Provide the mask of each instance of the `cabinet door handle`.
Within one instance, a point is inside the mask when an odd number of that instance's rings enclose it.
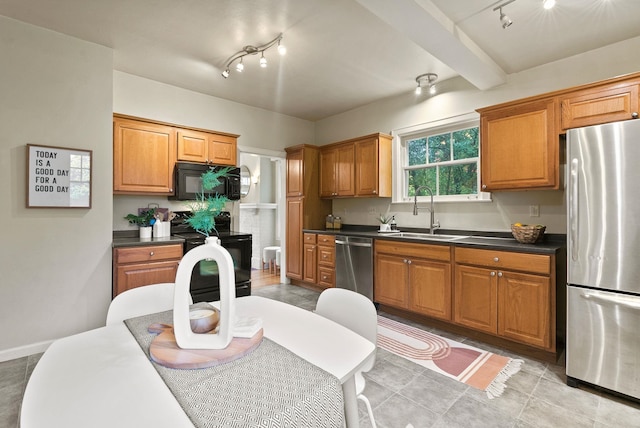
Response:
[[[152,256],[154,255],[154,252],[152,251],[150,251],[149,255]]]
[[[374,194],[377,194],[377,191],[375,190],[374,189],[372,193]]]
[[[631,114],[632,118],[636,119],[637,117],[638,119],[638,112],[634,112]]]
[[[499,258],[498,257],[494,257],[493,260],[494,262],[498,262],[499,260]]]
[[[407,263],[409,261],[407,259],[403,259],[403,263]]]
[[[407,263],[410,264],[413,262],[410,260],[408,260]]]
[[[492,271],[490,272],[490,276],[494,277],[496,274],[496,272]]]
[[[486,189],[487,188],[486,184],[484,184],[480,187],[482,187],[482,189]]]
[[[502,272],[498,272],[498,277],[502,277],[503,275],[503,273]]]

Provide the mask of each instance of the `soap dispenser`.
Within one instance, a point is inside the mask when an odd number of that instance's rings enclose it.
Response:
[[[392,218],[390,222],[390,229],[395,231],[396,229],[397,231],[397,224],[395,218],[395,216],[392,216]]]

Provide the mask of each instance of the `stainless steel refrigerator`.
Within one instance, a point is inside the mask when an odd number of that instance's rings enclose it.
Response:
[[[583,381],[640,399],[640,119],[570,130],[567,134],[567,198],[568,216],[567,239],[568,271],[566,372],[568,385],[574,386]]]

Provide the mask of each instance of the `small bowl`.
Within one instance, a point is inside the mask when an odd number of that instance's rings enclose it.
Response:
[[[194,308],[189,310],[189,315],[191,330],[195,333],[208,333],[214,330],[217,326],[219,322],[219,310],[213,306],[206,308]]]

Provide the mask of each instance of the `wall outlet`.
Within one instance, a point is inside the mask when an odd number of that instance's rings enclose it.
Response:
[[[539,209],[539,205],[530,205],[529,208],[529,213],[530,217],[539,217],[540,215]]]
[[[368,209],[368,213],[371,215],[377,215],[377,212],[375,207],[369,207]]]

